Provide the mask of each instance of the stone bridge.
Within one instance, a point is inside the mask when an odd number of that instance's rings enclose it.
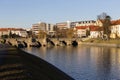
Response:
[[[7,43],[9,40],[10,44],[11,42],[13,46],[17,45],[17,41],[21,41],[21,42],[25,41],[28,45],[28,47],[31,43],[32,44],[31,38],[15,38],[17,39],[11,38],[7,38],[9,39],[5,39]],[[73,40],[75,39],[70,40],[72,39],[68,39],[64,38],[58,40],[57,38],[53,38],[51,39],[50,39],[55,45],[56,46],[60,45],[61,47],[61,41],[65,41],[66,45],[67,46],[71,45]],[[36,39],[36,41],[38,41],[43,45],[47,45],[46,39]],[[78,45],[82,42],[80,40],[76,40],[78,44]],[[0,39],[1,43],[3,40],[4,39]]]

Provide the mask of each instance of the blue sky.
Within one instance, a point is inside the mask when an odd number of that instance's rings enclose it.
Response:
[[[33,25],[32,24],[36,23],[40,21],[49,23],[53,23],[54,24],[59,22],[63,22],[68,20],[73,21],[90,20],[96,20],[97,16],[98,15],[104,12],[106,13],[112,17],[112,19],[120,19],[120,8],[119,10],[120,4],[120,0],[0,0],[0,27],[16,27],[29,28]]]

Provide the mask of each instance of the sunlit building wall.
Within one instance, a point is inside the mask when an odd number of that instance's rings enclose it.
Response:
[[[42,22],[38,22],[40,23],[33,24],[32,27],[32,32],[37,35],[38,34],[40,30],[46,31],[46,23]]]
[[[71,22],[69,21],[64,22],[56,23],[57,28],[60,29],[66,29],[71,28]]]

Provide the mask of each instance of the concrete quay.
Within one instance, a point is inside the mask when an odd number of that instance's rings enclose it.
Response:
[[[74,79],[63,72],[57,68],[45,61],[37,57],[27,53],[17,48],[11,46],[7,44],[0,44],[0,80],[74,80]]]

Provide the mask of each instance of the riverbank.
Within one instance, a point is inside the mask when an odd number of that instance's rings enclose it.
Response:
[[[114,44],[102,43],[89,43],[85,42],[87,43],[81,43],[81,45],[93,46],[106,47],[113,47],[120,48],[120,44]]]
[[[84,45],[97,46],[103,46],[114,47],[118,47],[119,49],[120,45],[120,39],[112,39],[106,40],[98,39],[84,38],[71,39],[63,38],[59,39],[59,40],[55,38],[51,38],[50,40],[52,41],[55,46],[61,45],[64,44],[60,41],[64,41],[66,44],[66,46],[70,46],[71,45],[73,40],[76,40],[79,46],[80,45]],[[28,39],[24,38],[18,38],[17,40],[21,41],[23,45],[23,41],[27,43],[26,44],[28,45],[29,48],[30,44],[32,44],[31,41],[31,40],[29,37]],[[13,46],[18,46],[18,44],[16,40],[17,39],[6,39],[6,43],[7,42],[9,41]],[[40,41],[41,46],[47,45],[46,41],[44,40],[46,39],[36,39],[39,43]],[[2,42],[2,39],[1,40]]]
[[[12,79],[17,80],[22,80],[20,79],[25,80],[75,80],[57,68],[43,60],[37,57],[27,53],[21,50],[11,46],[4,44],[0,44],[0,72],[1,70],[0,75],[0,80],[8,80]]]
[[[88,39],[88,40],[81,42],[80,45],[84,45],[95,46],[99,46],[104,47],[102,46],[106,47],[104,46],[109,47],[113,47],[120,48],[120,39],[112,39],[108,40],[94,39]]]

